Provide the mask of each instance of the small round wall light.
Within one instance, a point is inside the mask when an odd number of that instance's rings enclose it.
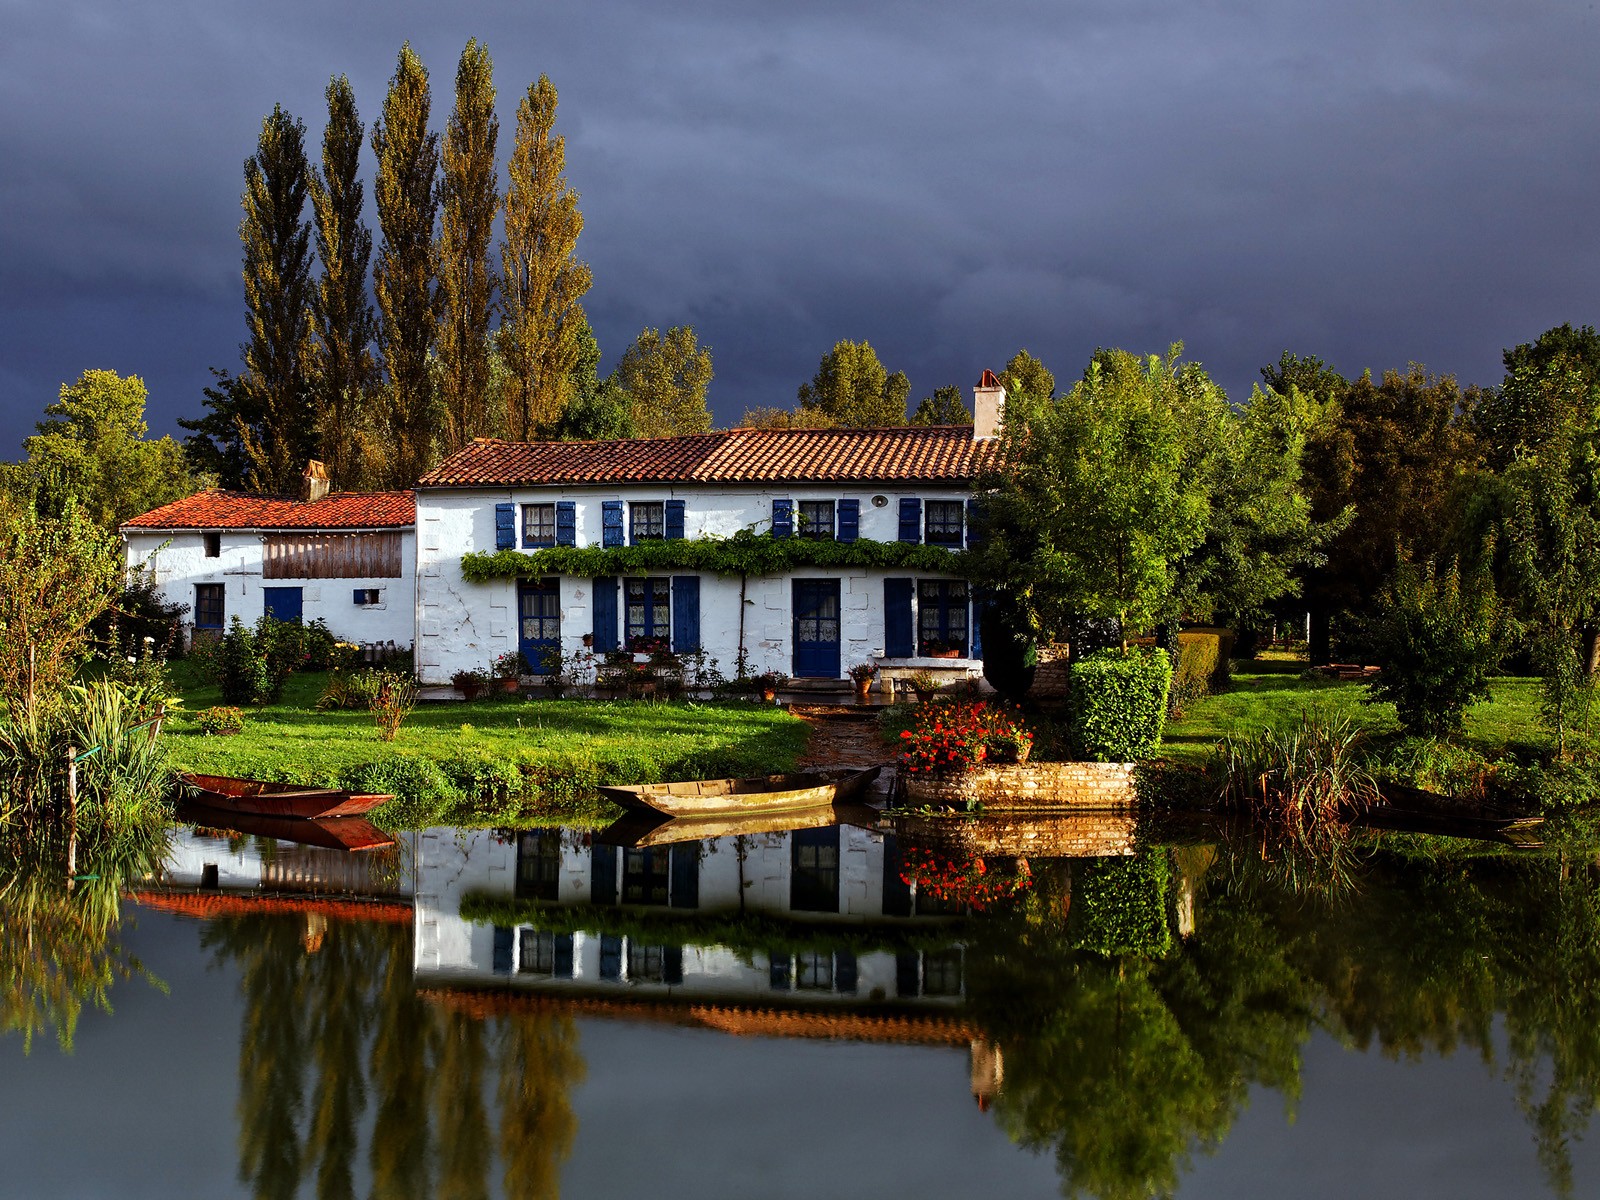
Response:
[[[889,499],[885,496],[880,494],[873,496],[871,502],[874,507],[881,508],[887,506]]]

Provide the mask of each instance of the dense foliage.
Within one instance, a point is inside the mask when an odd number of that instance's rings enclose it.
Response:
[[[1168,692],[1171,679],[1171,661],[1165,650],[1104,650],[1072,664],[1069,739],[1074,756],[1089,761],[1133,762],[1150,757],[1159,746],[1167,710]]]

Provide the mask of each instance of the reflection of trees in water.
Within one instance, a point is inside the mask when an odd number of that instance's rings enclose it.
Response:
[[[1035,906],[1033,918],[992,925],[969,957],[969,993],[976,1017],[1005,1051],[1006,1083],[996,1105],[998,1119],[1016,1141],[1055,1152],[1065,1195],[1144,1196],[1174,1191],[1194,1149],[1214,1149],[1227,1134],[1255,1083],[1277,1089],[1291,1106],[1298,1098],[1302,1046],[1320,1028],[1355,1049],[1376,1045],[1389,1058],[1472,1050],[1493,1063],[1497,1020],[1504,1024],[1506,1070],[1531,1126],[1546,1177],[1558,1195],[1572,1191],[1569,1144],[1583,1133],[1600,1100],[1600,865],[1567,863],[1558,855],[1415,860],[1382,853],[1355,867],[1353,884],[1317,899],[1261,858],[1258,848],[1238,847],[1231,861],[1209,872],[1196,933],[1163,957],[1107,957],[1078,951],[1084,939],[1055,904]]]
[[[21,1033],[25,1053],[31,1052],[34,1034],[52,1029],[62,1051],[71,1052],[79,1019],[85,1007],[111,1013],[110,991],[117,980],[138,977],[164,988],[120,943],[122,891],[127,880],[139,879],[159,863],[166,847],[165,829],[134,829],[89,846],[77,869],[86,877],[68,882],[65,848],[34,840],[8,839],[0,848],[0,1003],[0,1034]]]
[[[370,1103],[374,1115],[367,1155],[373,1200],[430,1195],[463,1199],[489,1196],[498,1139],[507,1197],[554,1198],[576,1128],[568,1092],[584,1076],[575,1027],[568,1018],[539,1015],[503,1017],[496,1026],[418,998],[413,984],[411,930],[405,926],[273,915],[213,921],[202,938],[220,960],[237,965],[245,1007],[240,1043],[239,1176],[261,1197],[293,1196],[303,1180],[314,1178],[319,1200],[348,1200],[355,1195],[362,1117]],[[499,1109],[488,1107],[492,1085]]]

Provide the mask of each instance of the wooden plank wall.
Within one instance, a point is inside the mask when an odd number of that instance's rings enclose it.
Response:
[[[263,578],[273,579],[350,578],[399,578],[402,573],[402,534],[398,532],[364,532],[347,534],[289,534],[267,535],[265,539]]]

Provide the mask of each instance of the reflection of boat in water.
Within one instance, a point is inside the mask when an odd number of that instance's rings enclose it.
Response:
[[[785,832],[844,824],[866,829],[877,828],[880,816],[879,811],[864,804],[847,802],[786,811],[672,818],[653,811],[631,811],[593,837],[597,844],[627,847],[651,847],[721,838]]]
[[[178,819],[206,828],[230,831],[304,845],[351,852],[385,848],[394,844],[394,839],[362,816],[338,817],[323,819],[268,816],[236,811],[219,810],[187,800],[179,804],[177,811]]]
[[[726,779],[600,787],[602,796],[632,812],[653,812],[673,817],[722,817],[774,813],[820,807],[856,799],[876,780],[881,768],[875,767],[738,779]]]
[[[1474,802],[1393,783],[1383,783],[1380,788],[1383,803],[1372,806],[1362,815],[1362,824],[1404,832],[1431,833],[1496,841],[1523,848],[1536,848],[1543,845],[1540,829],[1544,822],[1543,816],[1508,812],[1490,803]]]
[[[180,773],[181,798],[218,810],[277,818],[324,819],[362,815],[392,799],[392,795],[357,793],[339,789],[311,788],[301,785],[219,776]]]

